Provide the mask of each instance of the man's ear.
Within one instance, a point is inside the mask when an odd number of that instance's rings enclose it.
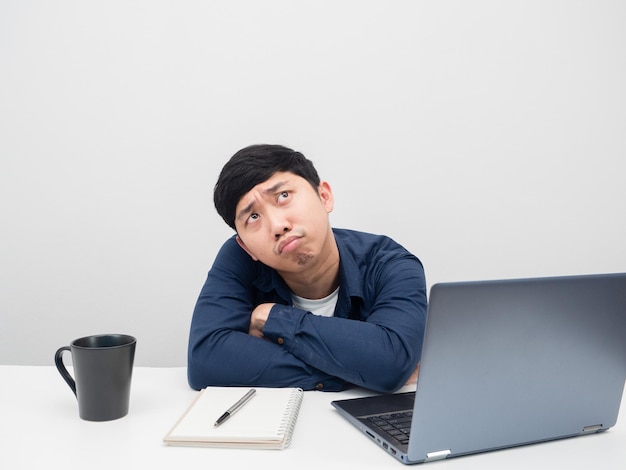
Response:
[[[334,205],[334,197],[331,186],[327,181],[322,181],[318,187],[318,194],[328,214],[333,211]]]
[[[250,251],[245,244],[241,238],[237,235],[236,238],[236,240],[239,245],[254,261],[258,261],[258,257],[257,259]]]

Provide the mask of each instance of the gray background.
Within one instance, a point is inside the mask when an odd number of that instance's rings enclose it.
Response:
[[[56,348],[79,336],[110,331],[138,336],[137,365],[172,366],[185,365],[187,335],[193,306],[216,251],[231,232],[212,209],[212,188],[222,165],[240,147],[261,142],[286,144],[310,157],[336,193],[333,225],[391,235],[423,260],[429,285],[442,281],[625,271],[626,233],[624,167],[626,144],[626,3],[618,1],[430,1],[126,0],[92,1],[0,0],[0,364],[50,365]]]

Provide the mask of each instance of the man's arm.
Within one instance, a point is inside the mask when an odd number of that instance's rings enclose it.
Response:
[[[251,316],[249,333],[250,335],[264,339],[263,329],[274,303],[264,303],[255,308]],[[406,382],[405,385],[416,384],[419,376],[419,368],[420,364],[418,363],[417,367],[413,371],[411,375]]]
[[[354,384],[382,392],[392,392],[404,385],[414,371],[420,358],[426,315],[426,291],[423,270],[420,263],[413,256],[393,260],[375,268],[369,277],[378,279],[377,293],[372,304],[362,306],[367,316],[365,322],[333,317],[320,317],[296,308],[277,304],[273,306],[263,328],[263,336],[268,340],[281,346],[296,357],[320,370]]]
[[[250,324],[251,313],[259,302],[250,297],[250,284],[257,274],[244,270],[235,274],[231,266],[247,266],[250,270],[255,266],[241,249],[227,246],[228,242],[218,256],[196,306],[190,335],[189,354],[189,382],[193,388],[215,385],[296,386],[308,389],[339,390],[347,382],[384,392],[394,391],[406,382],[418,363],[426,313],[426,297],[423,270],[417,258],[406,256],[374,267],[369,280],[385,279],[374,288],[378,290],[373,303],[363,306],[365,321],[320,317],[294,307],[277,304],[272,306],[266,322],[261,326],[263,339],[250,334],[256,326]]]
[[[344,386],[344,381],[319,370],[295,357],[280,345],[249,335],[250,314],[258,303],[253,283],[257,276],[256,264],[231,238],[224,245],[217,256],[196,304],[190,330],[188,356],[188,378],[191,388],[200,389],[209,385],[220,386],[258,386],[279,387],[294,386],[310,389],[322,387],[326,390],[341,390]]]

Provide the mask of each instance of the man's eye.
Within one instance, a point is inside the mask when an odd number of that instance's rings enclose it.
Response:
[[[289,193],[286,191],[282,191],[284,192],[279,193],[278,198],[279,201],[282,201],[288,198],[289,197]]]
[[[252,222],[258,219],[259,218],[259,214],[255,213],[252,213],[249,217],[249,221]]]

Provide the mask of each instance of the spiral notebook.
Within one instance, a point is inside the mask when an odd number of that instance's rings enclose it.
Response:
[[[290,445],[295,426],[303,397],[302,388],[256,388],[256,395],[225,422],[218,426],[214,426],[215,421],[251,388],[245,387],[208,387],[198,392],[197,396],[184,413],[163,439],[167,445],[268,449],[284,449]]]

